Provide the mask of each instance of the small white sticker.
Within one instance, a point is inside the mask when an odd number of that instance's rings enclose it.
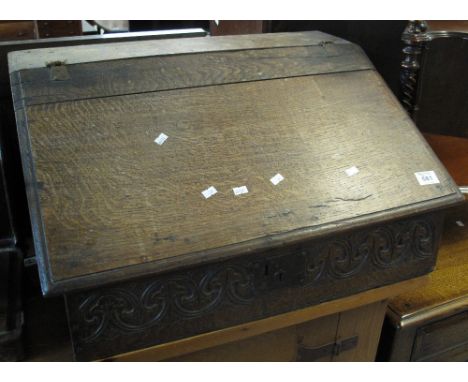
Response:
[[[159,145],[161,145],[167,140],[168,136],[166,134],[162,133],[153,141]]]
[[[353,166],[354,167],[351,167],[345,170],[345,171],[348,176],[352,176],[357,174],[358,172],[359,174],[359,169],[357,167]]]
[[[238,187],[234,187],[233,190],[233,191],[236,196],[248,193],[248,190],[246,186],[242,186]]]
[[[284,180],[284,177],[280,174],[278,173],[270,179],[270,182],[274,185],[278,185],[280,182]]]
[[[456,220],[456,224],[460,227],[464,227],[465,226],[463,222],[458,220],[457,222]]]
[[[436,184],[440,183],[440,182],[436,175],[434,171],[425,171],[421,172],[416,172],[415,175],[420,185],[425,185]]]
[[[202,190],[202,195],[207,199],[216,194],[217,192],[216,188],[214,186],[210,186],[210,187],[203,191]]]

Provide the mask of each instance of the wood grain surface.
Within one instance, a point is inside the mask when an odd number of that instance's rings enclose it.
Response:
[[[119,42],[140,41],[162,39],[178,38],[201,37],[206,36],[207,32],[200,28],[189,28],[185,29],[163,30],[156,31],[140,32],[111,33],[100,35],[89,35],[40,39],[30,40],[0,41],[0,97],[4,97],[11,98],[8,60],[7,55],[11,52],[21,51],[27,55],[35,57],[35,54],[31,54],[31,51],[37,52],[40,49],[52,50],[58,47],[71,46],[76,50],[77,46],[94,44],[94,46],[99,45]],[[45,62],[42,66],[46,67]]]
[[[261,49],[265,48],[316,45],[327,41],[336,44],[351,44],[345,40],[317,31],[308,31],[296,33],[276,33],[253,35],[245,35],[240,38],[236,36],[219,36],[214,39],[209,37],[193,38],[181,38],[171,41],[124,42],[110,45],[87,45],[71,47],[59,47],[20,51],[9,53],[8,57],[10,73],[21,70],[47,67],[48,62],[64,61],[69,65],[73,64],[153,56],[174,55],[188,53],[238,50],[249,49]]]
[[[376,303],[364,306],[360,308],[347,311],[340,313],[340,321],[337,329],[336,338],[342,340],[354,336],[358,336],[358,341],[356,349],[349,351],[345,351],[333,356],[332,361],[339,362],[371,362],[375,361],[376,354],[383,322],[387,306],[387,299]]]
[[[408,205],[455,193],[456,189],[443,168],[435,161],[406,116],[373,70],[314,77],[307,77],[144,94],[30,107],[27,113],[50,261],[54,279],[58,280],[225,246],[239,242]],[[442,184],[421,187],[417,182],[414,171],[435,170]],[[214,185],[220,192],[206,201],[200,191]],[[249,187],[249,193],[238,198],[233,195],[232,188],[243,185]],[[275,188],[268,179],[280,172],[286,179]],[[153,141],[162,131],[170,137],[159,147]],[[356,165],[361,171],[353,177],[346,176],[345,169]]]
[[[447,307],[445,314],[452,307],[459,310],[466,309],[468,303],[468,201],[462,205],[452,209],[447,213],[444,231],[438,257],[436,268],[429,276],[429,282],[426,286],[405,293],[391,300],[389,308],[401,318],[412,316],[423,315],[429,318],[434,315],[429,312],[434,309]],[[444,314],[443,310],[434,313]],[[459,227],[460,222],[465,225]]]
[[[318,227],[324,224],[443,197],[458,192],[442,166],[433,159],[431,151],[421,143],[421,137],[374,71],[356,72],[228,85],[33,106],[27,112],[50,263],[54,279],[59,280],[189,254],[308,227]],[[442,183],[420,187],[413,173],[434,169]],[[214,185],[219,193],[206,201],[200,191]],[[286,179],[275,188],[268,179],[280,172]],[[234,197],[232,187],[248,186],[249,194]],[[159,147],[153,141],[162,131],[170,137]],[[344,171],[351,166],[358,166],[360,173],[349,178]]]
[[[12,86],[21,86],[21,91],[15,92],[15,102],[24,105],[30,105],[129,94],[252,81],[357,70],[372,69],[372,65],[359,47],[349,44],[327,44],[295,47],[271,48],[185,54],[125,59],[102,62],[95,62],[72,65],[61,65],[67,76],[67,80],[51,81],[53,67],[21,71],[12,76]]]
[[[454,183],[362,52],[351,43],[317,32],[187,39],[38,50],[9,55],[12,86],[37,257],[45,294],[51,288],[70,291],[86,276],[88,283],[117,281],[219,260],[319,236],[424,212],[458,202],[462,197]],[[441,184],[419,186],[414,172],[435,170]],[[60,68],[44,68],[44,57],[64,59]],[[201,192],[213,185],[219,193],[205,200]],[[234,197],[232,187],[246,186],[250,193]],[[168,140],[161,147],[153,142],[160,133],[168,134]],[[269,179],[279,172],[286,179],[275,187]],[[355,165],[360,172],[350,177],[344,171]]]

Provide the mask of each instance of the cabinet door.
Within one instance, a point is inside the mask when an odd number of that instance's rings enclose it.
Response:
[[[374,361],[386,308],[386,301],[381,301],[362,307],[309,321],[302,324],[288,327],[238,341],[218,346],[170,359],[170,361],[275,361],[300,361],[304,362],[317,361]]]

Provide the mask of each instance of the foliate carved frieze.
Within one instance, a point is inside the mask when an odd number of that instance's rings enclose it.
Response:
[[[327,239],[320,239],[290,248],[267,252],[213,265],[209,265],[167,275],[127,283],[120,286],[104,288],[72,296],[74,302],[79,301],[72,320],[79,325],[79,342],[92,343],[99,339],[144,331],[163,322],[200,317],[223,306],[254,304],[257,298],[277,288],[297,287],[307,294],[307,288],[316,287],[326,282],[352,278],[363,272],[371,273],[398,267],[403,262],[420,261],[435,254],[437,247],[437,225],[430,216],[426,216],[355,232]]]
[[[191,273],[187,273],[168,278],[150,281],[142,285],[138,282],[133,284],[129,288],[117,287],[94,291],[84,297],[78,309],[83,330],[80,331],[80,340],[84,342],[92,342],[105,333],[105,337],[113,337],[120,332],[127,333],[146,330],[159,322],[171,312],[173,316],[186,319],[202,315],[215,309],[220,303],[228,301],[233,304],[246,304],[251,303],[255,296],[252,275],[242,266],[230,266],[209,269],[200,277]]]

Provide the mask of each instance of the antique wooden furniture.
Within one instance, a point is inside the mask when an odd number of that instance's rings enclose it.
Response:
[[[462,206],[452,209],[446,216],[443,236],[436,268],[429,276],[429,282],[426,286],[404,293],[390,301],[381,341],[379,355],[379,360],[401,361],[468,361],[468,205],[467,201]]]
[[[20,358],[23,353],[21,347],[21,328],[23,322],[21,296],[25,297],[25,304],[37,299],[34,289],[36,285],[28,279],[26,287],[21,293],[23,252],[26,259],[26,271],[35,266],[34,253],[30,251],[31,233],[18,142],[13,106],[11,95],[7,61],[7,54],[12,51],[36,48],[90,44],[130,41],[140,41],[167,38],[205,36],[206,32],[200,29],[188,29],[142,33],[121,33],[104,36],[86,36],[67,38],[54,38],[20,41],[8,41],[0,42],[0,275],[0,352],[0,359],[7,359],[11,360]],[[37,271],[32,269],[25,277]]]
[[[278,315],[426,274],[432,270],[437,255],[443,209],[462,200],[461,193],[359,47],[349,42],[318,32],[198,38],[51,49],[10,53],[9,67],[37,260],[44,295],[65,295],[75,355],[78,360],[100,359]]]
[[[226,20],[210,21],[210,34],[217,35],[250,34],[254,33],[311,31],[318,30],[347,40],[359,45],[364,51],[394,94],[398,96],[400,88],[400,71],[401,51],[403,47],[401,36],[408,22],[404,20],[274,20],[266,21],[250,20],[246,21]]]

